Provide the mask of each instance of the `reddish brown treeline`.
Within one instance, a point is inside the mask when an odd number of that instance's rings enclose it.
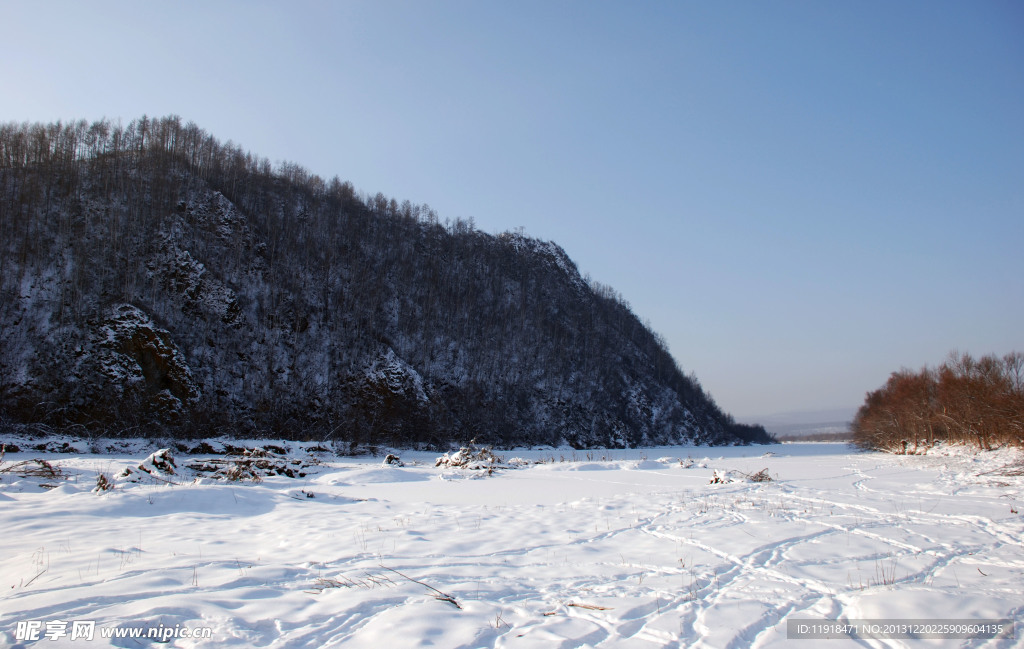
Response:
[[[991,354],[975,360],[970,354],[953,352],[944,364],[935,369],[926,367],[917,372],[906,369],[893,373],[882,388],[868,393],[852,424],[855,441],[860,447],[899,453],[923,453],[939,441],[976,446],[985,449],[1008,445],[1024,447],[1024,353],[1012,352],[1001,358]]]

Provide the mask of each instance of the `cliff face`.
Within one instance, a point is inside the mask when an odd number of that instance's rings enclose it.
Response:
[[[268,164],[171,119],[136,124],[65,151],[59,126],[44,152],[18,154],[15,126],[0,134],[0,308],[0,414],[7,423],[37,423],[116,435],[265,435],[338,439],[357,444],[439,444],[476,438],[479,442],[629,446],[664,443],[762,441],[763,430],[735,425],[691,378],[683,375],[658,338],[643,326],[613,290],[586,282],[559,246],[517,234],[487,235],[460,220],[442,225],[431,209],[382,198],[358,198],[347,183],[325,182],[293,166],[272,173]],[[20,131],[31,142],[31,127]]]

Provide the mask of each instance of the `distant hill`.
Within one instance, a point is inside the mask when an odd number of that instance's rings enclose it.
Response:
[[[645,328],[614,289],[585,281],[561,247],[517,233],[485,234],[463,219],[442,222],[428,206],[357,194],[349,183],[322,179],[291,163],[277,167],[172,116],[129,123],[8,124],[0,127],[0,416],[5,424],[43,426],[87,434],[192,436],[225,434],[338,440],[352,444],[441,446],[453,442],[621,447],[686,442],[717,444],[769,441],[762,427],[738,424],[719,409],[693,376],[683,374],[659,337]]]
[[[824,410],[804,411],[797,411],[760,416],[753,418],[744,418],[744,421],[758,421],[770,434],[780,437],[805,437],[826,434],[849,433],[851,423],[856,413],[856,408],[841,408]]]

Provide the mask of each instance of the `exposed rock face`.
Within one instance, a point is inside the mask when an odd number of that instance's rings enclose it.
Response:
[[[181,249],[172,237],[165,237],[161,252],[152,258],[148,265],[154,275],[161,279],[167,291],[180,296],[183,310],[215,317],[225,324],[232,324],[237,320],[240,309],[235,293],[223,283],[207,272],[205,265],[195,260],[188,250]]]
[[[384,394],[400,396],[424,403],[429,401],[424,386],[423,379],[415,369],[396,355],[393,349],[388,348],[385,354],[375,360],[366,372],[367,383],[371,390]]]
[[[102,374],[109,380],[109,389],[121,396],[133,396],[141,399],[152,410],[166,417],[177,418],[189,407],[199,402],[201,392],[182,353],[174,344],[168,331],[156,327],[150,317],[137,307],[125,304],[114,306],[111,315],[102,323],[97,332],[97,358]]]

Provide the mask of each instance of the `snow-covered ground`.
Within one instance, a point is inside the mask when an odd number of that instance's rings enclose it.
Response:
[[[0,647],[152,646],[157,640],[100,636],[156,628],[175,647],[581,647],[958,646],[1008,647],[1024,645],[1024,477],[1003,468],[1022,459],[1010,450],[972,457],[960,449],[939,450],[921,458],[855,452],[843,445],[809,444],[737,448],[677,448],[618,451],[523,451],[498,453],[506,460],[523,458],[520,468],[492,471],[434,467],[437,454],[403,452],[403,467],[382,465],[382,457],[342,458],[289,441],[287,465],[297,477],[267,476],[260,482],[199,478],[187,463],[225,471],[237,457],[175,453],[176,473],[162,472],[160,460],[136,469],[152,450],[126,444],[112,454],[42,453],[22,439],[22,450],[7,454],[0,470],[40,457],[62,470],[64,477],[0,475]],[[921,640],[799,640],[787,638],[787,619],[1014,620],[1017,638]],[[764,469],[772,481],[753,482],[745,478]],[[116,486],[94,492],[100,474]],[[208,633],[206,640],[181,637],[188,630]],[[126,467],[136,468],[129,476],[115,478]]]

